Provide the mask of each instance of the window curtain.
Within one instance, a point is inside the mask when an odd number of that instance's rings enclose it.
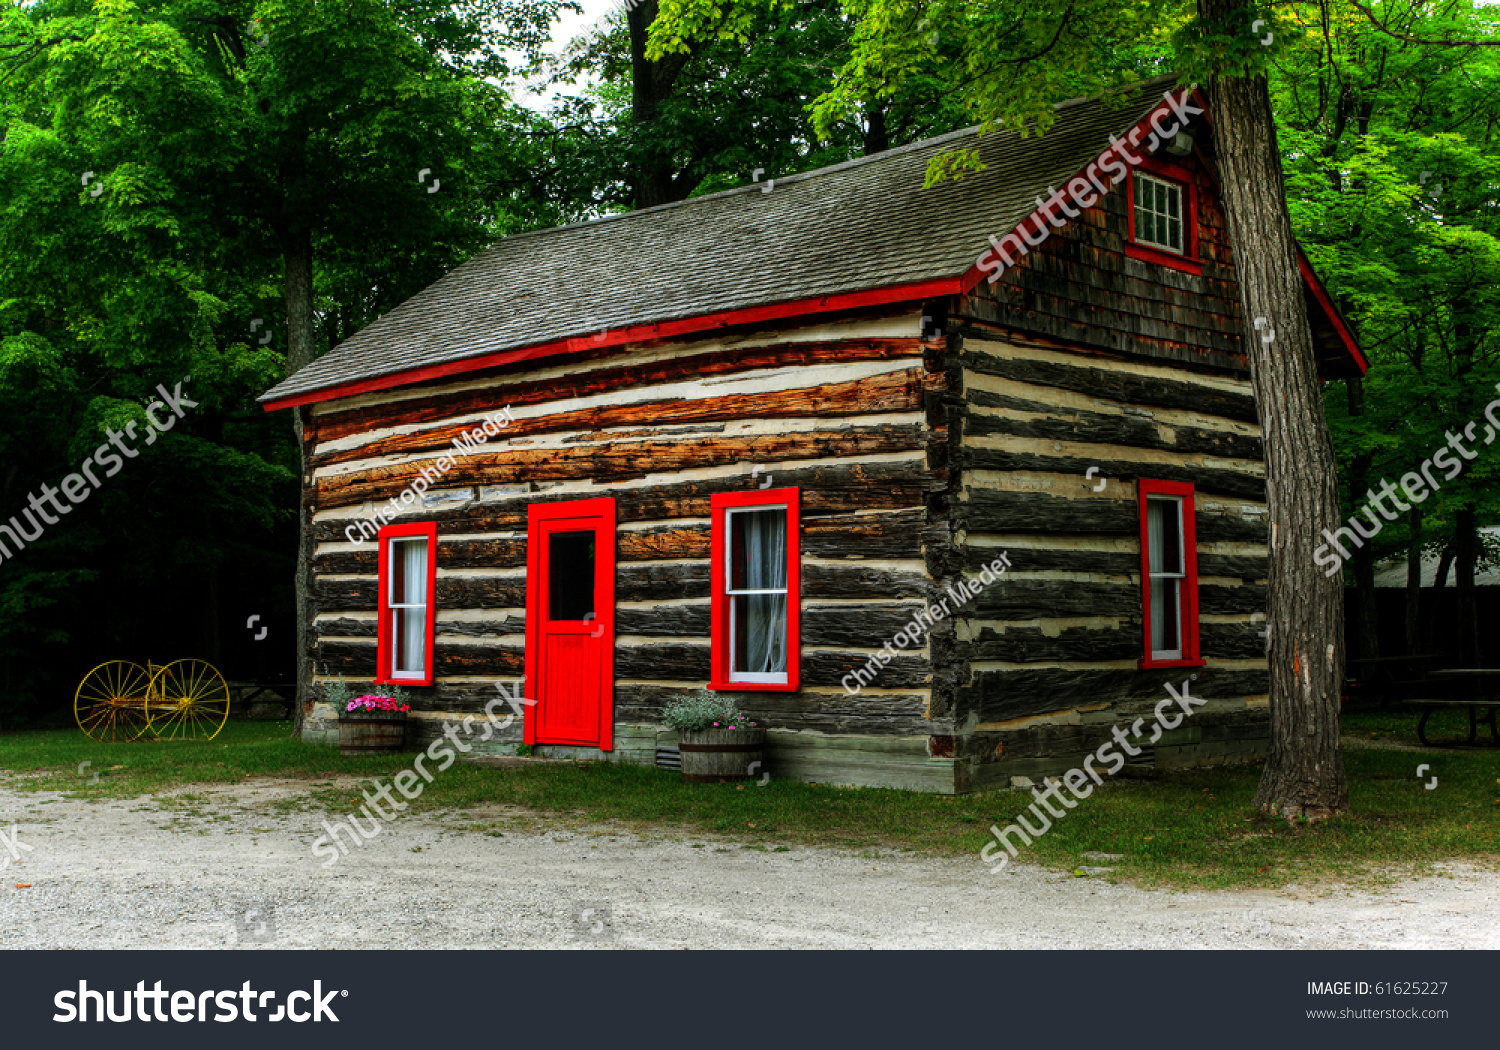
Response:
[[[410,607],[397,610],[400,650],[396,669],[403,672],[425,674],[425,635],[427,616],[427,541],[423,539],[399,543],[396,555],[402,560],[400,586],[395,598],[396,603]]]
[[[1177,542],[1178,531],[1175,521],[1169,521],[1168,516],[1177,514],[1180,504],[1168,500],[1148,499],[1147,509],[1149,573],[1174,572],[1180,568],[1176,550],[1170,549],[1168,545]],[[1149,582],[1152,647],[1154,651],[1176,651],[1180,645],[1177,618],[1177,598],[1179,581],[1172,578],[1154,577]]]
[[[743,616],[740,625],[745,665],[736,670],[748,673],[777,673],[786,671],[786,597],[785,593],[779,595],[761,594],[744,596],[742,607]],[[786,514],[783,510],[768,512],[743,513],[735,515],[743,539],[745,558],[744,567],[745,577],[739,587],[748,590],[786,589]]]

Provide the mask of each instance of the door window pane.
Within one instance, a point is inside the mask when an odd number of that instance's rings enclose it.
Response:
[[[552,621],[581,621],[595,618],[595,535],[593,530],[568,532],[553,532],[548,535],[548,619]]]

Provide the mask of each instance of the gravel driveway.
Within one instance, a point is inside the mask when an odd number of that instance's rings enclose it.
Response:
[[[194,789],[201,801],[173,807],[151,799],[90,802],[0,788],[0,829],[19,828],[19,863],[0,850],[7,871],[0,885],[0,948],[476,948],[635,947],[648,948],[1194,948],[1500,948],[1500,874],[1462,866],[1378,893],[1342,892],[1315,897],[1275,891],[1153,892],[1016,864],[993,876],[974,859],[938,859],[799,847],[775,853],[668,828],[642,836],[602,826],[548,831],[543,817],[499,810],[440,816],[405,815],[329,869],[309,852],[324,815],[275,809],[272,803],[304,794],[307,783],[264,780],[222,789]],[[498,824],[501,831],[457,830],[454,824]]]

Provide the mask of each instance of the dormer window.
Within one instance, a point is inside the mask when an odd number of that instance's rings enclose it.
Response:
[[[1183,189],[1181,185],[1135,171],[1133,216],[1136,242],[1180,254],[1184,254]]]
[[[1197,275],[1202,273],[1198,247],[1198,212],[1197,189],[1193,171],[1154,157],[1145,157],[1127,181],[1127,239],[1123,249],[1128,257]]]

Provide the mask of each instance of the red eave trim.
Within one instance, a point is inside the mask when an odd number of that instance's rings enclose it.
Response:
[[[1332,302],[1320,280],[1313,269],[1299,245],[1297,251],[1299,268],[1306,284],[1335,329],[1343,345],[1363,375],[1368,373],[1368,361],[1358,347],[1356,341]]]
[[[937,280],[805,299],[611,330],[589,336],[573,338],[439,364],[348,383],[266,403],[264,408],[267,412],[367,393],[527,360],[584,351],[588,349],[703,332],[712,329],[876,305],[940,297],[963,292],[962,279],[946,278]]]

